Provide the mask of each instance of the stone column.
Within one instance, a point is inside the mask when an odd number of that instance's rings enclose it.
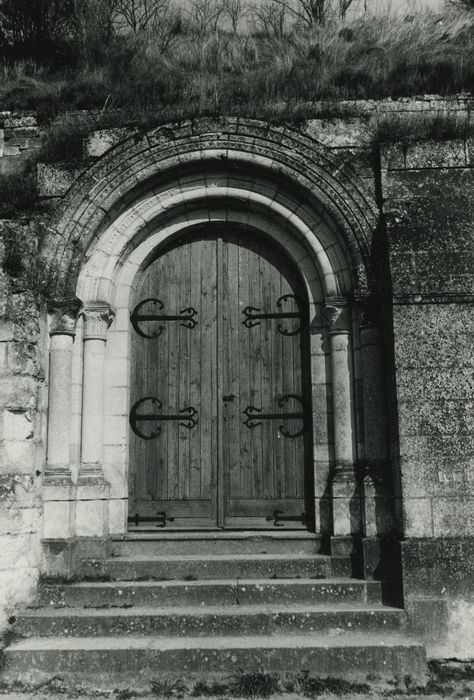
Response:
[[[387,472],[388,456],[387,413],[381,325],[375,314],[370,302],[366,302],[359,310],[361,348],[364,424],[365,452],[363,486],[364,493],[363,504],[363,516],[364,536],[372,537],[388,534],[392,529],[393,521],[390,505],[390,476]]]
[[[73,347],[77,317],[80,305],[77,299],[56,302],[50,306],[50,352],[47,451],[47,458],[43,483],[43,538],[48,539],[68,539],[74,535],[74,485],[71,478],[70,454],[71,406],[71,376]]]
[[[360,527],[360,508],[355,471],[354,458],[355,439],[354,432],[353,393],[350,347],[350,309],[345,305],[329,305],[324,308],[330,342],[331,358],[334,435],[334,464],[332,478],[333,533],[337,536],[346,536],[358,531]]]
[[[331,423],[328,413],[328,404],[331,388],[331,379],[330,356],[325,320],[321,318],[321,309],[317,308],[311,326],[311,362],[313,433],[314,477],[315,517],[316,533],[330,534],[332,530],[332,507],[330,493],[330,477],[332,465],[332,447],[333,436],[331,430]]]
[[[84,322],[83,343],[83,386],[82,409],[81,460],[79,471],[78,482],[76,527],[77,535],[98,537],[107,534],[108,526],[108,517],[107,513],[109,486],[104,477],[102,467],[104,404],[104,392],[105,348],[108,329],[114,317],[114,313],[108,304],[101,303],[86,306],[82,313]]]

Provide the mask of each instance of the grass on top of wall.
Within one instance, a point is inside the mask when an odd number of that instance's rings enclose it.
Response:
[[[474,137],[474,123],[466,112],[457,113],[446,110],[436,111],[397,113],[383,113],[379,115],[357,114],[357,102],[352,106],[341,106],[336,101],[316,105],[309,103],[299,105],[269,104],[261,108],[234,110],[230,115],[258,119],[277,125],[285,125],[298,129],[310,119],[361,118],[366,125],[372,144],[383,143],[401,143],[408,144],[431,141],[465,140]],[[45,163],[61,163],[75,167],[83,160],[84,139],[95,130],[115,128],[125,126],[132,127],[138,135],[159,126],[204,116],[216,117],[212,111],[194,114],[183,108],[178,109],[171,107],[156,112],[144,110],[140,112],[124,110],[105,112],[60,115],[44,129],[42,147],[31,158],[29,166],[33,160]],[[2,188],[0,179],[0,201]]]
[[[453,9],[442,14],[425,11],[406,17],[387,14],[376,15],[368,14],[358,18],[332,21],[308,29],[288,24],[282,34],[256,26],[254,33],[224,30],[218,27],[212,31],[197,31],[184,23],[164,48],[151,31],[115,37],[102,55],[77,62],[76,68],[17,59],[0,67],[0,109],[35,109],[46,122],[62,111],[80,109],[127,110],[131,113],[156,112],[171,109],[193,115],[247,112],[264,114],[274,110],[274,105],[291,106],[322,99],[331,100],[411,96],[423,94],[449,95],[474,91],[474,12]]]

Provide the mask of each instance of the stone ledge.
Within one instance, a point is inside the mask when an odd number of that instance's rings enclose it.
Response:
[[[451,658],[471,660],[474,656],[474,597],[454,599],[430,596],[426,597],[419,596],[407,598],[405,604],[410,631],[421,637],[426,647],[428,657],[438,659]]]
[[[393,295],[392,302],[396,305],[419,305],[424,304],[428,305],[433,304],[474,304],[474,294],[470,293],[455,293],[451,294],[447,293],[425,292],[421,293],[413,292],[414,293],[397,294]]]
[[[472,167],[474,160],[474,141],[470,140],[451,140],[443,142],[430,141],[407,144],[398,143],[394,144],[381,144],[381,167],[383,171],[414,170],[426,170],[442,168],[463,168]]]
[[[403,587],[405,596],[456,596],[473,595],[472,582],[474,578],[474,537],[442,537],[409,538],[401,543],[403,575]]]

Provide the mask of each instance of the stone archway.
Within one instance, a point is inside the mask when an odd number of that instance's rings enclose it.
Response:
[[[353,302],[370,294],[368,269],[369,243],[376,226],[376,210],[357,178],[317,142],[292,130],[250,121],[228,119],[160,128],[119,145],[82,175],[71,191],[46,242],[48,258],[46,285],[54,301],[51,328],[51,380],[48,445],[48,465],[45,480],[45,539],[80,537],[104,537],[126,531],[127,505],[130,298],[137,276],[160,244],[188,228],[207,222],[228,222],[252,228],[277,240],[297,267],[308,291],[311,327],[311,385],[313,400],[315,516],[317,531],[343,536],[364,530],[376,535],[376,496],[367,480],[366,498],[361,500],[361,485],[355,472],[365,435],[356,435],[357,415],[363,415],[371,453],[364,458],[382,464],[386,450],[384,431],[377,416],[383,397],[380,334],[371,322],[360,322]],[[366,374],[365,390],[377,399],[364,403],[356,389]],[[51,514],[60,512],[67,527],[55,532]]]

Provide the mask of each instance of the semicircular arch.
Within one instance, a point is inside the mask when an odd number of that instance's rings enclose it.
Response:
[[[344,266],[350,277],[352,290],[365,290],[368,285],[368,264],[370,240],[377,223],[376,207],[353,172],[328,149],[309,137],[287,127],[276,127],[250,120],[224,119],[217,121],[200,120],[178,126],[161,127],[138,137],[128,139],[101,158],[78,179],[67,196],[45,241],[47,289],[50,296],[62,298],[75,295],[80,273],[99,241],[107,239],[111,231],[134,222],[134,232],[127,234],[130,240],[137,234],[136,227],[148,235],[157,228],[159,217],[174,207],[195,208],[197,201],[214,204],[231,192],[232,198],[283,217],[293,230],[301,224],[307,228],[306,236],[315,239],[310,247],[316,250],[320,244],[329,256],[332,273],[337,275]],[[346,292],[339,286],[328,287],[328,293]],[[324,230],[330,241],[320,242]]]

